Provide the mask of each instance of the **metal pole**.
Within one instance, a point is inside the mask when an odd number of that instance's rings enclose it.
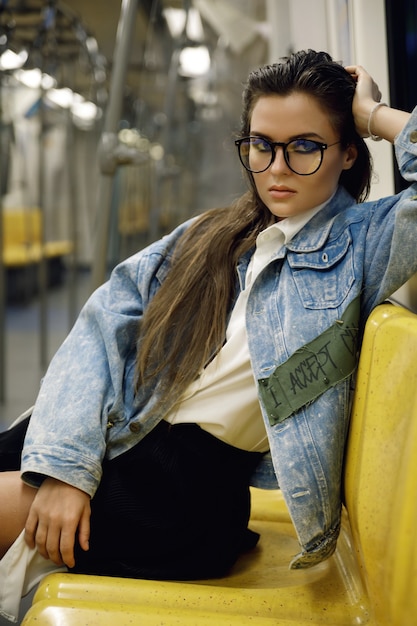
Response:
[[[110,156],[106,152],[114,152],[117,148],[117,132],[122,110],[123,97],[126,80],[129,55],[135,25],[138,0],[122,0],[121,11],[118,26],[111,79],[109,101],[106,114],[100,149],[103,156]],[[92,273],[92,289],[96,288],[105,281],[107,270],[107,256],[110,226],[112,189],[113,177],[116,169],[110,168],[106,174],[102,167],[99,183],[96,216],[96,239],[95,243]]]
[[[3,239],[4,235],[3,212],[2,191],[0,188],[0,403],[4,403],[6,399],[6,343],[5,339],[6,317],[6,272],[4,264],[4,250]],[[2,169],[2,161],[3,157],[2,152],[1,132],[2,114],[2,76],[0,71],[0,173]]]
[[[45,202],[45,135],[46,131],[45,110],[45,91],[43,86],[41,86],[40,93],[40,111],[39,148],[39,168],[38,172],[39,182],[39,208],[41,217],[40,234],[41,252],[38,270],[39,296],[40,354],[40,366],[45,371],[48,364],[48,327],[48,269],[47,260],[45,254],[45,245],[46,241],[45,234],[46,223]]]
[[[67,110],[67,123],[66,128],[67,132],[66,139],[68,176],[69,182],[69,208],[68,215],[70,238],[73,248],[70,254],[68,270],[68,324],[70,330],[76,319],[77,312],[78,280],[78,200],[76,192],[76,177],[74,165],[75,160],[74,139],[74,126],[72,120],[71,109]],[[73,87],[75,83],[74,76],[74,67],[72,67],[72,86]]]

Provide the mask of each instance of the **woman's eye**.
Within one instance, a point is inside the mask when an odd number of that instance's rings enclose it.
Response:
[[[269,143],[268,142],[261,139],[256,139],[256,140],[252,142],[252,145],[257,151],[262,152],[269,152],[271,151],[271,147]]]
[[[290,152],[309,153],[315,152],[315,151],[319,150],[317,143],[313,141],[304,139],[297,139],[289,144],[288,148]]]

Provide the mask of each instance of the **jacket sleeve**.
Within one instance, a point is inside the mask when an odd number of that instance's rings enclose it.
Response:
[[[154,252],[139,253],[118,266],[113,272],[109,281],[97,290],[89,299],[70,333],[52,360],[41,386],[31,419],[23,450],[21,470],[23,481],[38,487],[45,476],[53,477],[78,487],[93,496],[101,478],[101,465],[106,449],[106,432],[108,420],[125,420],[126,405],[124,399],[128,385],[133,384],[138,325],[147,302],[155,285],[155,277],[164,257],[164,245],[158,241]]]
[[[417,270],[417,254],[416,250],[417,230],[417,106],[413,112],[409,121],[395,140],[395,150],[400,173],[407,182],[411,183],[407,189],[395,196],[363,205],[373,211],[366,240],[365,261],[365,275],[363,301],[366,317],[373,308],[390,296],[408,280]]]

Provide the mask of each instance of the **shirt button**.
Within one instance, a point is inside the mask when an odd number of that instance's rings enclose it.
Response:
[[[133,422],[129,424],[129,428],[131,432],[135,433],[139,433],[141,429],[141,424],[138,422]]]
[[[417,143],[417,130],[412,130],[410,134],[410,141],[413,143]]]

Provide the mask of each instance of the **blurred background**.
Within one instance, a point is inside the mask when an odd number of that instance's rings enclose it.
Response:
[[[343,64],[361,63],[375,76],[386,102],[410,110],[417,101],[415,73],[417,50],[417,6],[415,1],[361,0],[108,0],[0,0],[0,313],[0,428],[5,428],[35,400],[40,380],[55,350],[65,338],[86,298],[105,278],[116,263],[172,229],[182,221],[209,208],[228,204],[246,189],[232,142],[239,125],[242,88],[249,70],[296,50],[308,47],[325,50]],[[374,197],[390,194],[404,186],[395,173],[392,147],[369,142],[375,161]],[[412,309],[416,304],[412,280],[395,296]]]
[[[116,263],[152,242],[187,218],[212,207],[227,205],[245,190],[232,140],[239,126],[242,88],[249,70],[296,50],[310,48],[325,50],[343,64],[360,63],[368,69],[380,86],[383,100],[410,111],[417,101],[417,4],[415,0],[162,0],[0,0],[0,431],[8,427],[18,415],[34,403],[43,374],[56,349],[64,339],[90,292],[103,282]],[[376,166],[372,198],[391,194],[405,186],[395,171],[393,149],[385,143],[369,142]],[[413,310],[417,309],[416,283],[413,279],[393,297]],[[22,616],[32,599],[28,597],[22,604]]]

